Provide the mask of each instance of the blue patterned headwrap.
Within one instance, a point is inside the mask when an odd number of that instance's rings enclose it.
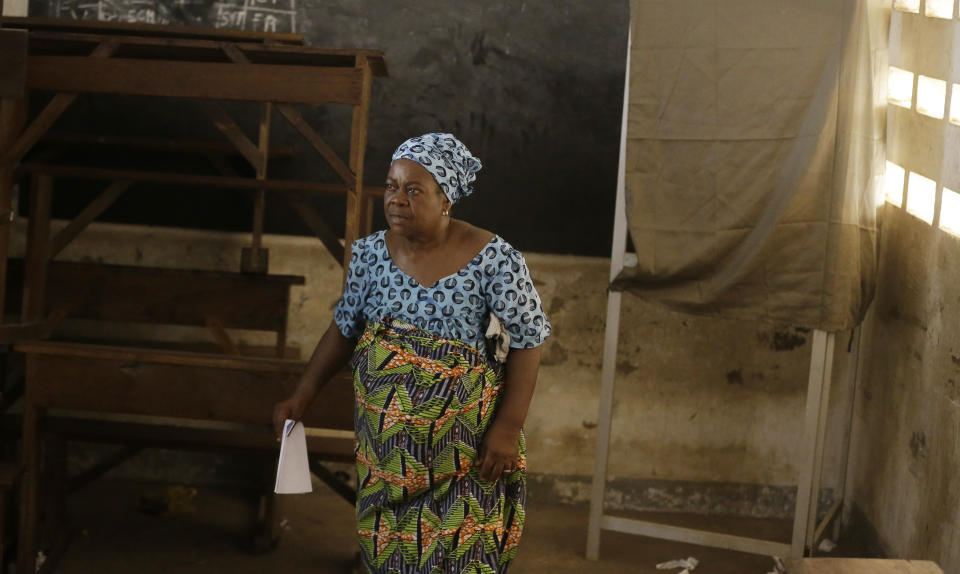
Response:
[[[446,197],[454,204],[474,191],[471,184],[476,180],[476,173],[483,166],[479,159],[473,156],[464,144],[451,134],[445,133],[430,133],[421,136],[410,138],[398,147],[392,156],[392,160],[407,159],[418,162],[431,173]]]

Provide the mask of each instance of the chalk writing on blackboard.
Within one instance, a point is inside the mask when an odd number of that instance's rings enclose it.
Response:
[[[202,0],[57,0],[53,8],[53,17],[92,20],[130,22],[137,23],[212,26],[216,28],[233,29],[264,32],[295,33],[297,26],[297,13],[295,0],[221,0],[213,2]]]

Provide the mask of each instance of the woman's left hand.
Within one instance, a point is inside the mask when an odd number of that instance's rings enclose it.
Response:
[[[495,483],[503,474],[515,471],[519,456],[519,440],[520,429],[507,424],[498,424],[496,419],[487,430],[483,438],[478,459],[476,463],[480,470],[480,479]]]

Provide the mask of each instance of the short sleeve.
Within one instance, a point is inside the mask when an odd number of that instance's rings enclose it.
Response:
[[[510,335],[512,348],[532,348],[541,345],[551,332],[551,326],[545,314],[540,297],[534,286],[524,258],[520,252],[501,240],[498,260],[494,263],[488,263],[485,269],[489,278],[486,286],[485,297],[489,307],[505,327]]]
[[[341,333],[346,337],[351,339],[359,337],[365,328],[366,324],[366,318],[363,311],[367,293],[367,270],[364,238],[351,243],[351,256],[342,295],[335,308],[334,319]]]

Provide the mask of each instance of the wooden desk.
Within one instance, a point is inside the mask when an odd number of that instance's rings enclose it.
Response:
[[[34,572],[39,523],[41,486],[48,477],[41,476],[40,453],[47,411],[52,408],[101,413],[129,414],[254,424],[258,431],[209,433],[210,445],[216,448],[276,449],[271,423],[271,406],[292,393],[304,365],[301,361],[101,346],[56,342],[31,342],[17,345],[16,350],[26,355],[26,385],[24,401],[22,446],[24,471],[22,482],[18,571]],[[353,389],[350,383],[342,379],[330,382],[302,420],[307,426],[338,430],[353,430]],[[309,447],[314,454],[338,460],[350,460],[353,450],[353,437],[348,435],[342,438],[312,437]],[[123,441],[178,439],[195,447],[201,446],[194,433],[173,427],[165,438],[152,428],[139,436],[125,427],[123,435],[113,438]],[[80,433],[101,438],[111,432],[112,425],[95,422],[80,426]]]
[[[241,269],[247,273],[267,274],[269,258],[262,242],[266,192],[281,195],[337,260],[347,265],[351,241],[370,233],[373,199],[362,183],[372,78],[388,74],[382,51],[361,49],[328,49],[304,46],[300,36],[162,26],[24,18],[1,18],[0,25],[16,35],[20,65],[26,58],[25,71],[0,80],[0,89],[5,96],[0,99],[0,302],[2,306],[9,232],[2,219],[10,215],[13,184],[24,175],[32,177],[27,279],[31,299],[42,298],[43,266],[130,187],[142,182],[207,189],[213,187],[249,190],[255,193],[250,244],[241,254]],[[82,93],[140,95],[175,99],[201,109],[225,141],[195,142],[179,149],[210,156],[212,171],[178,173],[159,170],[123,169],[68,157],[46,157],[44,152],[58,149],[34,149],[46,138],[45,146],[57,143],[48,131]],[[268,178],[269,159],[276,156],[269,138],[274,116],[282,117],[330,169],[336,180],[328,182]],[[56,177],[102,180],[106,187],[57,238],[49,238],[51,203]],[[346,105],[352,109],[348,151],[342,157],[308,121],[301,106]],[[326,217],[308,202],[310,194],[346,195],[344,244],[334,233]],[[43,318],[28,304],[28,313],[20,324],[0,324],[0,343],[29,339],[44,329]],[[217,101],[259,102],[259,131],[252,139]],[[171,147],[171,140],[102,134],[82,136],[111,138],[147,151]],[[245,159],[255,176],[239,176],[221,159],[225,149]],[[31,116],[27,112],[27,95],[43,91],[55,93],[47,104]]]

